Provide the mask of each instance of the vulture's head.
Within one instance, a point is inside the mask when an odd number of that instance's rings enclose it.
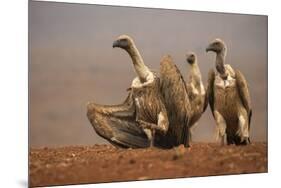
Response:
[[[126,35],[122,35],[118,37],[117,40],[116,39],[113,43],[113,48],[117,47],[121,48],[125,50],[128,50],[134,43],[133,39],[130,36]]]
[[[225,53],[226,51],[226,46],[223,40],[222,40],[218,38],[216,39],[210,43],[206,49],[206,52],[212,51],[216,53],[223,53],[221,52]]]
[[[196,54],[193,52],[188,52],[186,56],[186,61],[191,65],[195,63],[196,61]]]

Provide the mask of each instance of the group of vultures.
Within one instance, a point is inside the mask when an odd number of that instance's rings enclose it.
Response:
[[[209,71],[207,87],[205,88],[203,84],[197,58],[195,53],[189,52],[185,58],[190,67],[189,75],[185,81],[179,70],[169,55],[163,57],[160,63],[160,69],[159,73],[152,71],[146,65],[132,38],[126,35],[120,35],[113,44],[113,48],[117,47],[125,50],[131,58],[136,75],[128,91],[128,96],[122,104],[116,105],[102,105],[90,102],[87,104],[87,115],[96,133],[107,140],[114,145],[123,148],[143,148],[147,147],[170,148],[178,146],[182,144],[186,147],[190,147],[192,133],[192,129],[206,109],[209,103],[211,111],[216,123],[216,139],[223,144],[245,145],[250,143],[249,133],[252,111],[248,85],[245,78],[241,72],[232,68],[229,64],[225,64],[225,59],[227,51],[226,45],[222,39],[216,39],[207,46],[206,52],[210,51],[216,53],[215,68]]]

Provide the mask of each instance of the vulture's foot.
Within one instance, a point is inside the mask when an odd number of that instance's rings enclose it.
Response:
[[[249,137],[245,137],[243,138],[242,138],[240,143],[236,145],[246,145],[250,144],[250,138]]]
[[[231,136],[227,136],[227,144],[229,145],[233,145],[231,144],[236,145],[246,145],[250,144],[250,140],[249,137],[245,137],[238,135],[229,135]]]
[[[183,144],[182,144],[178,146],[173,148],[174,151],[173,160],[176,160],[184,157],[186,150],[186,149]]]

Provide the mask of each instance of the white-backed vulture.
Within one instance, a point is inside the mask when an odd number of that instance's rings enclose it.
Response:
[[[94,128],[98,134],[112,143],[124,147],[144,147],[153,146],[155,141],[155,134],[163,135],[167,132],[169,123],[166,110],[160,90],[160,79],[152,72],[149,69],[144,63],[142,58],[132,39],[126,35],[121,35],[113,44],[113,48],[118,47],[124,49],[130,56],[132,60],[134,69],[137,75],[137,76],[132,82],[127,100],[123,104],[115,106],[108,106],[96,105],[91,102],[88,106],[88,117]]]
[[[186,56],[186,60],[189,65],[190,65],[190,69],[188,73],[188,78],[186,82],[187,86],[187,91],[191,107],[191,109],[189,121],[188,125],[190,128],[190,134],[189,136],[191,141],[192,131],[192,129],[206,109],[208,102],[206,92],[204,87],[200,70],[196,54],[193,52],[188,52]]]
[[[134,69],[137,75],[133,81],[127,99],[120,105],[111,105],[105,106],[92,103],[88,104],[88,117],[96,132],[101,136],[109,141],[113,144],[123,147],[131,147],[135,148],[142,147],[147,147],[153,145],[157,147],[170,148],[184,143],[187,148],[189,145],[189,136],[184,136],[183,132],[189,135],[188,119],[190,110],[190,105],[185,82],[177,67],[170,56],[164,56],[160,64],[160,77],[154,73],[145,65],[141,56],[132,39],[128,36],[122,35],[113,43],[113,47],[118,47],[124,49],[130,56],[133,62]]]
[[[242,73],[238,70],[234,70],[231,66],[225,63],[225,59],[227,51],[225,43],[220,39],[216,39],[206,48],[206,52],[211,51],[216,52],[216,72],[212,69],[209,73],[208,84],[208,88],[207,90],[208,94],[209,102],[217,127],[217,138],[221,138],[221,143],[224,144],[225,136],[226,135],[227,144],[235,144],[237,145],[250,143],[249,135],[251,118],[252,112],[250,95],[247,82],[245,78]]]

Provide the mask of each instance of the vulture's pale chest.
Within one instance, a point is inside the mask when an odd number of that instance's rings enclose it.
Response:
[[[224,80],[219,76],[217,75],[215,79],[215,86],[217,89],[221,89],[226,90],[228,88],[235,88],[236,86],[236,81],[233,77],[229,76],[228,77],[226,80]]]

